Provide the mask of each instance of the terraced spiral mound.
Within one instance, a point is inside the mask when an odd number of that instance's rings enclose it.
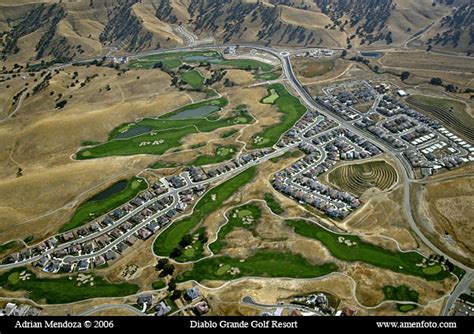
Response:
[[[369,162],[345,165],[337,167],[328,174],[328,180],[340,189],[351,193],[357,196],[359,196],[368,189],[374,187],[383,190],[390,188],[397,180],[398,176],[396,170],[391,165],[384,161],[371,161]]]

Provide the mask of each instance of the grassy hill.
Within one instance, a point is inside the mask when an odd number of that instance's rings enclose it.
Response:
[[[289,0],[258,1],[164,0],[129,0],[107,1],[87,0],[52,2],[34,0],[26,2],[2,2],[0,18],[0,55],[9,67],[16,62],[25,63],[43,59],[61,61],[103,55],[113,47],[120,51],[134,52],[182,45],[184,37],[174,29],[180,24],[185,25],[188,31],[201,38],[213,37],[217,42],[254,43],[277,45],[367,48],[404,45],[409,43],[411,47],[442,49],[451,49],[461,52],[472,51],[473,33],[472,20],[474,7],[464,0],[449,1],[437,0],[434,6],[432,0],[409,1],[405,0],[317,0],[313,2],[305,2]]]

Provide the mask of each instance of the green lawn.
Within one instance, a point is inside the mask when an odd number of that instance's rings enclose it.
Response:
[[[258,80],[274,80],[278,79],[281,75],[282,74],[281,71],[272,71],[274,72],[269,72],[256,75],[255,78]]]
[[[182,282],[190,280],[202,281],[207,280],[230,280],[242,277],[282,277],[305,278],[311,278],[325,275],[338,270],[337,266],[333,263],[327,263],[319,265],[312,264],[305,260],[302,256],[290,253],[286,253],[271,251],[258,251],[256,254],[245,259],[233,258],[225,256],[216,256],[194,263],[192,269],[176,277],[178,282]]]
[[[141,69],[146,68],[152,68],[157,62],[161,61],[165,67],[169,69],[173,69],[180,66],[183,62],[192,63],[198,63],[202,61],[211,60],[215,60],[219,61],[223,58],[220,53],[216,51],[192,51],[188,52],[175,52],[163,53],[155,55],[147,56],[138,59],[134,59],[129,62],[129,67]]]
[[[271,95],[272,89],[279,97],[272,103],[276,105],[279,111],[282,115],[278,124],[271,126],[256,134],[253,138],[254,139],[253,148],[271,147],[277,142],[282,134],[290,129],[303,115],[307,109],[296,97],[290,94],[282,84],[273,84],[268,87],[268,91]]]
[[[145,179],[134,177],[127,181],[127,185],[125,189],[119,192],[115,193],[104,199],[95,201],[88,200],[80,205],[69,222],[61,227],[60,232],[64,232],[78,227],[96,218],[101,216],[110,211],[116,208],[137,196],[140,192],[147,189],[148,185]]]
[[[276,214],[282,214],[284,211],[280,204],[274,197],[271,193],[264,193],[264,199],[266,202],[271,211]]]
[[[362,241],[359,237],[352,235],[343,235],[331,232],[315,224],[301,220],[287,220],[286,222],[289,226],[294,228],[295,233],[307,237],[318,240],[328,249],[333,256],[340,260],[347,261],[361,261],[375,266],[410,275],[421,277],[427,280],[441,280],[450,276],[449,272],[444,270],[436,273],[427,273],[420,267],[415,265],[423,262],[424,257],[416,252],[393,252],[378,246]],[[344,243],[339,241],[340,236],[352,243],[357,243],[349,246]]]
[[[182,61],[178,59],[166,59],[162,61],[163,65],[168,69],[173,69],[178,67],[182,65]]]
[[[250,168],[208,191],[196,204],[192,215],[179,221],[173,223],[157,237],[153,245],[154,253],[159,256],[170,256],[171,253],[179,244],[184,235],[191,233],[196,226],[214,211],[221,207],[222,204],[244,185],[251,181],[255,174],[255,166]],[[188,260],[196,259],[200,257],[202,252],[197,251]]]
[[[384,286],[383,290],[384,294],[386,300],[409,301],[417,303],[419,297],[419,293],[415,291],[404,285],[396,287],[394,286]],[[397,304],[397,309],[401,312],[407,312],[416,309],[418,305],[410,304]]]
[[[0,244],[0,254],[4,252],[17,246],[17,242],[15,241],[10,241],[2,244]]]
[[[267,104],[274,104],[274,103],[278,98],[279,96],[273,88],[270,92],[270,95],[262,99],[262,103]]]
[[[253,121],[253,117],[245,110],[234,111],[230,117],[215,119],[203,118],[181,119],[169,119],[169,117],[186,111],[192,107],[201,106],[204,102],[208,105],[215,105],[220,106],[228,102],[224,99],[217,99],[188,105],[178,109],[159,118],[146,118],[137,123],[121,125],[112,131],[108,142],[97,146],[85,148],[79,151],[75,156],[79,160],[121,155],[150,154],[159,155],[169,150],[180,146],[182,138],[192,133],[203,132],[211,132],[219,128],[231,126],[238,124],[247,124]],[[129,138],[118,139],[117,136],[132,132],[134,135],[136,129],[145,129],[143,133],[128,137]]]
[[[225,244],[225,239],[226,235],[237,228],[250,229],[254,228],[256,223],[258,222],[261,217],[261,209],[256,205],[251,203],[232,209],[227,215],[228,222],[220,228],[219,232],[217,236],[217,240],[210,244],[209,246],[212,252],[215,254],[219,253]],[[252,217],[251,223],[248,223],[248,217]]]
[[[238,132],[240,130],[236,129],[231,129],[233,130],[230,130],[223,132],[221,138],[228,138],[232,136]]]
[[[233,67],[240,69],[258,69],[264,72],[267,72],[272,70],[273,69],[272,65],[255,60],[251,59],[226,59],[216,63],[219,65]]]
[[[162,289],[166,287],[166,284],[164,280],[161,279],[152,283],[152,287],[155,291],[156,290]]]
[[[189,165],[194,166],[198,166],[214,164],[220,163],[229,160],[233,158],[237,152],[237,147],[233,145],[226,146],[220,146],[216,148],[214,155],[202,155],[198,156],[195,160],[189,163]]]
[[[186,72],[181,75],[181,79],[188,84],[195,90],[197,90],[201,89],[205,79],[200,73],[200,72],[196,70],[192,70]]]
[[[92,275],[93,279],[92,287],[89,283],[78,286],[77,275],[71,274],[71,281],[68,276],[53,278],[39,278],[32,272],[24,268],[17,268],[0,275],[0,284],[2,288],[11,291],[23,291],[27,292],[27,297],[37,302],[45,301],[49,304],[57,304],[70,303],[92,298],[105,297],[117,297],[135,294],[139,288],[137,285],[128,283],[118,283],[120,284],[111,283],[98,276]],[[20,277],[20,273],[24,271],[32,276],[28,279],[23,281]]]
[[[397,309],[401,312],[405,313],[415,309],[417,308],[417,305],[411,304],[397,304]]]

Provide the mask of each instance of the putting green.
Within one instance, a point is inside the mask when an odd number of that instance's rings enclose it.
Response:
[[[219,268],[216,272],[216,275],[220,276],[224,274],[231,268],[229,264],[226,264],[220,267]]]
[[[244,210],[239,211],[238,216],[239,218],[243,218],[252,214],[253,213],[249,210],[244,209]]]
[[[441,266],[437,264],[436,265],[429,267],[423,268],[422,271],[427,274],[430,275],[434,275],[439,273],[443,270]]]
[[[18,272],[12,272],[8,277],[8,281],[9,283],[14,285],[18,284],[18,283],[20,279],[20,273]]]

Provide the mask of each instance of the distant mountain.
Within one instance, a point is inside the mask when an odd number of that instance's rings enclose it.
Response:
[[[217,41],[239,43],[249,42],[269,45],[314,46],[350,48],[375,48],[389,46],[404,46],[441,49],[459,52],[470,52],[474,43],[473,6],[470,0],[299,0],[74,0],[68,1],[0,0],[0,55],[6,63],[85,58],[104,54],[112,47],[128,52],[133,52],[181,45],[185,38],[175,29],[180,23],[199,38],[213,37]]]

